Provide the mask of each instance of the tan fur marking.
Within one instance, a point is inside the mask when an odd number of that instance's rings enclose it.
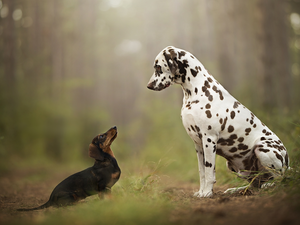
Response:
[[[114,154],[109,145],[108,147],[103,150],[105,152],[110,155],[114,158],[115,158]]]
[[[111,175],[112,180],[113,179],[118,179],[118,178],[120,175],[120,173],[118,172],[114,173]]]

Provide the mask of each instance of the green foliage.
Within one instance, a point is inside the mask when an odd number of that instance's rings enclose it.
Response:
[[[297,163],[300,156],[300,111],[299,109],[291,111],[286,110],[285,112],[280,112],[274,109],[269,111],[255,110],[255,114],[273,131],[277,134],[277,136],[281,139],[288,151],[290,157],[290,161],[292,167],[294,163]]]
[[[33,158],[47,158],[51,160],[78,160],[84,153],[86,156],[88,145],[93,137],[109,128],[110,124],[110,118],[106,111],[99,105],[88,105],[82,110],[78,110],[71,97],[72,92],[76,84],[71,80],[65,84],[66,91],[61,94],[59,101],[49,94],[46,85],[30,91],[26,89],[24,84],[13,91],[9,91],[8,88],[3,86],[2,93],[9,92],[14,95],[2,95],[0,102],[2,106],[0,113],[0,154],[3,158],[24,157],[28,159]],[[28,84],[28,87],[32,86]]]

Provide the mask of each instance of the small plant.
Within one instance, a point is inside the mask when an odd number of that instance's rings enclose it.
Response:
[[[161,159],[157,162],[159,163],[150,163],[155,165],[146,176],[141,177],[143,178],[138,178],[135,184],[134,185],[134,189],[137,191],[142,192],[146,189],[152,188],[151,187],[151,185],[155,183],[158,183],[160,178],[157,174],[161,169],[169,165],[169,163],[163,164]]]
[[[246,185],[244,190],[243,190],[239,192],[243,195],[247,195],[245,194],[249,193],[249,189],[251,186],[254,187],[259,187],[264,188],[271,187],[278,183],[279,183],[285,178],[280,171],[273,169],[269,168],[265,168],[265,170],[263,171],[252,171],[244,170],[240,172],[246,175],[243,175],[239,173],[235,173],[237,176],[250,182]]]

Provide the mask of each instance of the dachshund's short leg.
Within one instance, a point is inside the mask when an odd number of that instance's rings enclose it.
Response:
[[[99,199],[103,200],[104,198],[104,193],[102,192],[98,192],[98,195]]]
[[[98,192],[99,199],[103,200],[104,199],[111,199],[111,188],[107,187],[102,191]]]
[[[72,194],[74,193],[62,192],[61,192],[52,193],[52,194],[50,198],[50,202],[51,201],[53,206],[58,207],[70,205],[74,203],[79,200],[76,195]]]

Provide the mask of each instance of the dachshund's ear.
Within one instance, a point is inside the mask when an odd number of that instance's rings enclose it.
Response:
[[[95,145],[91,143],[89,146],[89,155],[90,157],[95,159],[98,160],[103,161],[104,159],[103,153],[102,153],[100,149],[96,148],[98,147],[96,146]]]
[[[98,139],[98,134],[97,136],[93,138],[92,143],[96,145],[97,144],[99,140]]]

